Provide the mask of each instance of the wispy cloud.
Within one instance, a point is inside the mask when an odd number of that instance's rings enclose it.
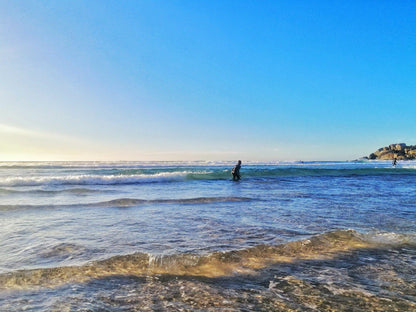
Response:
[[[0,124],[0,134],[10,135],[28,138],[35,138],[49,140],[57,139],[61,140],[72,141],[76,141],[81,142],[82,140],[74,137],[68,136],[55,132],[48,132],[30,129],[2,124]]]
[[[6,125],[4,124],[0,124],[0,133],[7,134],[22,136],[31,137],[46,137],[49,135],[47,134],[42,132],[30,130],[13,126]]]

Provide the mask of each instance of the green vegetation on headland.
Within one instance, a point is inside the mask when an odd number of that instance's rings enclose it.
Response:
[[[416,145],[408,146],[404,143],[401,143],[397,144],[391,144],[388,146],[379,149],[375,152],[370,154],[367,159],[381,159],[379,160],[393,159],[395,158],[399,160],[411,160],[416,159]]]

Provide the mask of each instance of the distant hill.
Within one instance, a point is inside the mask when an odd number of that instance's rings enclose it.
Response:
[[[375,152],[370,154],[367,159],[378,159],[382,160],[398,158],[396,159],[401,160],[411,160],[416,159],[416,145],[409,146],[404,143],[401,143],[397,144],[391,144],[388,146],[379,149]]]

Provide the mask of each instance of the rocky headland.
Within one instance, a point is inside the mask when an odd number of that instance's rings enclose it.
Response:
[[[404,143],[401,143],[397,144],[391,144],[388,146],[379,149],[373,153],[371,153],[368,157],[368,159],[381,159],[379,160],[393,159],[395,158],[399,160],[411,160],[416,159],[416,145],[409,146]]]

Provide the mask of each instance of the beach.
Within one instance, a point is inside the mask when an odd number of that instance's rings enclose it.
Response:
[[[401,161],[393,168],[390,161],[247,162],[243,161],[240,182],[231,181],[231,169],[236,163],[227,161],[155,162],[0,162],[0,311],[409,311],[416,310],[416,161]]]

